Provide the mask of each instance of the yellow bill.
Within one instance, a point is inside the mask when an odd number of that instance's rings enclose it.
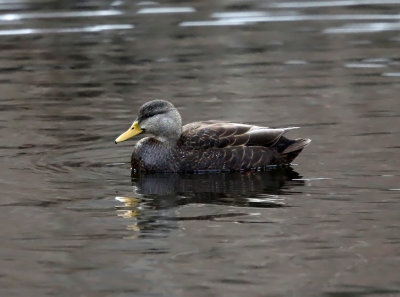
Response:
[[[135,121],[129,129],[118,137],[115,141],[115,143],[117,143],[122,142],[131,138],[143,132],[143,131],[140,127],[137,121]]]

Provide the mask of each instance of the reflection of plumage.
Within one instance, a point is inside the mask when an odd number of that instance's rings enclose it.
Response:
[[[186,199],[190,198],[200,202],[205,202],[209,199],[213,201],[217,199],[243,198],[256,197],[261,198],[270,195],[278,195],[291,192],[293,187],[303,186],[304,182],[299,174],[289,166],[272,168],[261,172],[254,172],[250,175],[245,172],[223,172],[219,173],[211,172],[207,172],[200,174],[159,173],[148,174],[132,173],[131,177],[135,190],[135,194],[145,197],[177,197],[182,196]],[[189,200],[187,203],[194,202]]]
[[[132,168],[147,171],[158,171],[181,172],[211,170],[234,171],[245,170],[262,169],[269,165],[280,165],[289,163],[310,143],[310,139],[303,139],[289,140],[282,135],[295,127],[274,129],[265,127],[219,121],[208,121],[191,123],[182,127],[180,115],[173,105],[167,101],[155,100],[143,105],[139,111],[139,117],[128,131],[117,138],[116,142],[122,141],[144,132],[154,135],[143,139],[135,146],[132,156]]]

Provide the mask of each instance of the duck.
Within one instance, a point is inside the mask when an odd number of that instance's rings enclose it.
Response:
[[[217,120],[212,120],[193,122],[182,126],[182,118],[176,107],[169,101],[157,99],[145,103],[139,108],[138,116],[128,130],[115,139],[116,144],[141,135],[147,136],[138,141],[134,147],[131,157],[131,166],[132,172],[164,172],[177,173],[181,172],[238,171],[259,171],[264,170],[271,166],[289,165],[311,141],[307,138],[289,139],[284,136],[285,133],[300,127],[272,128],[248,124]]]

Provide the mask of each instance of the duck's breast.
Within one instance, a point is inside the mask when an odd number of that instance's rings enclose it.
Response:
[[[155,139],[150,137],[142,139],[138,142],[133,151],[131,161],[132,169],[137,169],[143,171],[154,171],[156,172],[171,171],[169,172],[176,171],[177,165],[175,160],[174,151],[170,147]]]

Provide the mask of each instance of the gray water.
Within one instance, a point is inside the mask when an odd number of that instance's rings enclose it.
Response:
[[[0,0],[0,189],[0,239],[0,296],[326,296],[330,297],[400,296],[400,119],[400,0],[318,1],[112,1]],[[291,137],[310,137],[313,141],[296,160],[292,168],[253,173],[131,176],[129,160],[134,141],[116,145],[112,141],[130,125],[141,104],[156,97],[171,100],[179,109],[185,123],[198,120],[219,119],[276,127],[299,126],[303,128],[289,133]]]

